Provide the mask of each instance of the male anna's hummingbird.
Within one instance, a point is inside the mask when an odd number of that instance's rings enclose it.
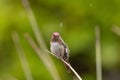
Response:
[[[59,33],[58,32],[54,32],[51,37],[50,45],[50,49],[52,53],[54,53],[58,58],[63,59],[68,63],[69,63],[69,50],[67,46],[62,39]],[[70,70],[70,68],[65,64],[66,67],[69,72]]]

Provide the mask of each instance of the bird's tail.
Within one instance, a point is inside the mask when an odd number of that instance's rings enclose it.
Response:
[[[68,73],[72,72],[71,71],[70,67],[64,63],[66,70],[67,68]],[[64,60],[69,64],[70,66],[70,64],[69,60]]]

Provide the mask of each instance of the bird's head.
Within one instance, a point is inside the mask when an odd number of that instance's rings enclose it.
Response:
[[[58,32],[54,32],[53,34],[52,32],[52,38],[54,41],[58,41],[60,38],[60,34]]]
[[[51,35],[55,38],[59,38],[60,36],[61,35],[57,32],[55,32]]]

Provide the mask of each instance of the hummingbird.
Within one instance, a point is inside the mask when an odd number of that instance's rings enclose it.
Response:
[[[68,47],[63,40],[58,32],[53,32],[55,33],[52,33],[50,44],[50,49],[53,54],[58,58],[65,60],[66,62],[70,64],[69,61],[69,53],[70,51]],[[65,66],[70,73],[70,68],[64,63]]]

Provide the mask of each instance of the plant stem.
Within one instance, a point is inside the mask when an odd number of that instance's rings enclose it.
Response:
[[[25,74],[26,80],[33,80],[32,74],[29,67],[26,57],[24,53],[24,51],[21,45],[19,40],[19,36],[17,32],[15,32],[12,34],[12,38],[14,43],[17,50],[17,52],[19,56],[19,58],[21,62],[23,70]]]
[[[82,80],[82,79],[72,66],[63,59],[59,59],[68,66],[78,79],[78,80]],[[45,51],[51,54],[57,58],[56,55],[55,55],[51,52],[47,50]]]
[[[97,26],[96,25],[95,30],[96,44],[96,70],[97,80],[102,80],[102,71],[101,58],[101,51],[100,38],[100,30],[99,26]]]

